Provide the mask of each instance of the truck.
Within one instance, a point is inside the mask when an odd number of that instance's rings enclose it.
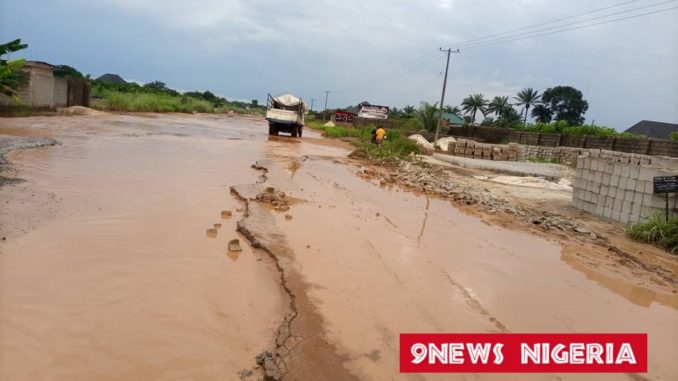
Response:
[[[267,105],[266,118],[269,124],[269,135],[277,135],[281,132],[290,133],[292,137],[301,137],[304,124],[304,116],[307,110],[306,105],[301,98],[289,93],[285,93],[275,97],[268,94]]]

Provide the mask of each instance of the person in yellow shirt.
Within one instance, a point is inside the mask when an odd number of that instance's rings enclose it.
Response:
[[[374,135],[375,144],[379,145],[380,143],[381,145],[386,137],[386,132],[384,128],[382,127],[378,127],[375,132]]]

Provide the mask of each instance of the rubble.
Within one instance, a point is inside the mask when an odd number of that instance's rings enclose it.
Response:
[[[289,206],[288,201],[284,192],[275,190],[275,188],[271,187],[267,187],[264,191],[260,193],[256,196],[256,200],[262,202],[267,203],[272,205],[275,210],[283,212],[289,210]]]
[[[454,181],[445,170],[435,167],[425,167],[417,163],[401,162],[396,170],[385,173],[367,169],[360,172],[360,176],[371,177],[376,174],[383,177],[379,183],[386,184],[398,184],[413,190],[441,196],[463,205],[472,206],[476,209],[492,214],[503,213],[515,216],[547,230],[555,229],[595,239],[595,235],[585,228],[561,216],[549,212],[529,209],[508,202],[495,196],[488,190],[465,183]]]

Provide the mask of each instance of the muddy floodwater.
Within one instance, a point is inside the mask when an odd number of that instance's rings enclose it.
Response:
[[[357,177],[358,164],[347,160],[348,148],[306,129],[303,138],[268,137],[265,121],[252,118],[179,115],[109,115],[0,119],[0,134],[52,138],[60,144],[12,152],[6,156],[12,167],[2,173],[25,181],[0,187],[0,270],[0,380],[256,380],[265,373],[254,357],[267,352],[280,355],[275,364],[281,378],[292,380],[445,380],[468,379],[515,380],[672,380],[678,375],[678,318],[675,295],[658,295],[651,289],[607,281],[594,268],[578,266],[570,258],[585,247],[569,247],[523,232],[501,228],[461,212],[446,201],[387,187]],[[649,334],[649,370],[648,374],[550,375],[407,375],[398,373],[398,334],[414,332],[636,332]],[[255,200],[269,187],[284,193],[284,202],[271,204]],[[238,238],[243,251],[228,251],[230,240]]]

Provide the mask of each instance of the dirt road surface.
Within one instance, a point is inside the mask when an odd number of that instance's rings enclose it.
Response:
[[[512,228],[505,222],[460,210],[442,198],[408,191],[357,176],[361,165],[347,158],[351,148],[306,130],[303,139],[267,136],[265,121],[259,119],[192,115],[99,115],[0,119],[0,134],[55,139],[58,145],[9,152],[3,176],[24,180],[0,187],[0,380],[187,380],[257,380],[262,378],[292,380],[582,380],[582,375],[408,375],[398,373],[398,334],[408,332],[647,332],[649,336],[649,373],[641,375],[611,374],[585,375],[586,380],[671,380],[678,374],[678,324],[676,284],[620,275],[598,262],[585,260],[595,246]],[[491,190],[510,198],[515,187],[495,184]],[[239,238],[243,252],[228,252],[228,241]],[[535,197],[547,204],[568,198],[557,191],[552,199]]]

